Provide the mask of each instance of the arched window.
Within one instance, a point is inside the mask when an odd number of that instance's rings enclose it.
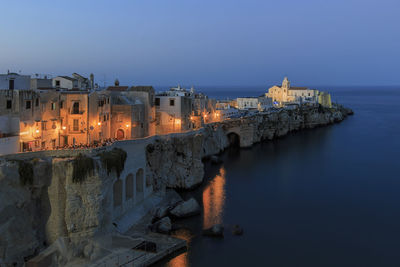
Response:
[[[126,196],[125,197],[127,200],[132,198],[133,196],[134,185],[133,182],[133,174],[129,174],[126,178],[125,183]]]

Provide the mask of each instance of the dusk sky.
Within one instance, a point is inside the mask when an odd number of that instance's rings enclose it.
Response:
[[[104,76],[108,85],[118,78],[122,84],[147,84],[155,86],[181,84],[202,86],[211,85],[255,86],[276,84],[288,75],[294,85],[400,85],[400,0],[281,0],[277,1],[253,0],[197,0],[87,1],[52,1],[48,0],[20,1],[4,1],[1,6],[0,27],[1,40],[0,47],[0,74],[9,71],[31,74],[69,75],[76,72],[88,75],[93,72],[97,83],[103,84]]]

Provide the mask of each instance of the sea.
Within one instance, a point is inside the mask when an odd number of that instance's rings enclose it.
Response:
[[[174,222],[182,228],[172,234],[188,241],[188,250],[160,262],[158,266],[180,267],[187,266],[381,266],[400,266],[400,87],[377,86],[373,87],[320,87],[316,89],[330,91],[333,101],[354,109],[354,115],[340,123],[324,127],[296,132],[275,140],[259,143],[248,149],[228,149],[221,156],[223,163],[215,165],[206,162],[204,184],[192,191],[182,193],[184,198],[195,197],[202,206],[202,215]],[[267,90],[260,88],[205,88],[204,93],[218,99],[235,98],[239,96],[260,96]],[[202,230],[219,222],[225,226],[224,238],[213,238],[202,236]],[[238,225],[244,230],[243,235],[237,236],[232,233],[233,225]]]

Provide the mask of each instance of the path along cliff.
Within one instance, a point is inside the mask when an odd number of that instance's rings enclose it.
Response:
[[[106,236],[115,231],[115,222],[134,209],[141,206],[147,197],[164,192],[166,187],[180,189],[190,189],[202,183],[204,175],[203,160],[222,151],[232,145],[248,147],[255,143],[276,138],[293,131],[317,127],[339,122],[353,112],[337,104],[334,108],[312,107],[305,106],[290,110],[282,109],[226,121],[208,124],[199,130],[118,142],[109,147],[95,149],[34,152],[10,155],[0,157],[0,265],[22,265],[27,260],[61,238],[68,243],[68,251],[58,258],[59,263],[65,263],[76,257],[95,259],[95,252],[88,256],[85,252],[89,242],[97,238]]]

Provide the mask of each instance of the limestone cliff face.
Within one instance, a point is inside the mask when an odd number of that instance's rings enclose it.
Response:
[[[84,245],[85,240],[107,231],[112,227],[111,215],[112,181],[116,177],[110,177],[99,167],[93,174],[88,176],[82,183],[72,182],[72,175],[73,167],[71,158],[49,158],[45,160],[36,158],[32,160],[26,160],[33,168],[33,181],[22,184],[20,176],[19,161],[0,161],[0,258],[6,266],[16,263],[22,266],[24,258],[34,255],[60,237],[68,237],[72,244],[78,248]]]
[[[203,135],[196,133],[191,133],[184,136],[186,137],[172,135],[165,137],[158,137],[153,143],[148,145],[146,149],[147,163],[148,169],[152,170],[147,174],[150,174],[155,188],[160,189],[166,186],[168,187],[181,188],[189,188],[196,184],[200,183],[204,174],[203,165],[201,161],[202,157],[202,153]]]

